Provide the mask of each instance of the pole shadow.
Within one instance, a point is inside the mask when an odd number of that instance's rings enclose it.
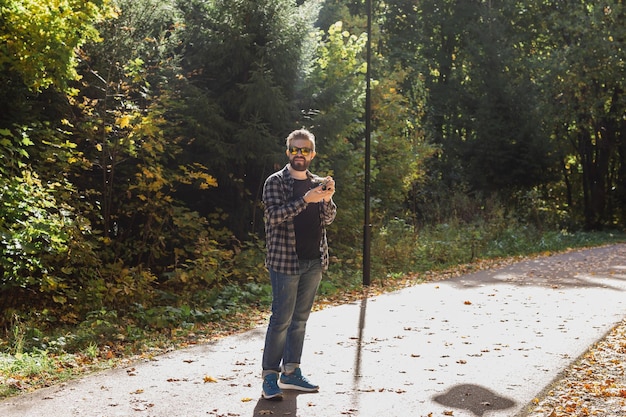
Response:
[[[446,393],[433,397],[434,401],[444,406],[467,410],[476,416],[482,417],[486,412],[491,411],[510,409],[516,405],[515,401],[501,396],[490,390],[481,386],[473,384],[462,384],[451,387]]]
[[[356,350],[355,365],[355,370],[353,378],[355,385],[361,374],[362,349],[363,341],[363,336],[365,325],[365,321],[367,306],[367,302],[369,295],[368,288],[364,288],[361,301],[359,317],[358,330],[358,334]]]
[[[358,409],[359,403],[359,381],[362,375],[361,372],[364,330],[365,326],[365,321],[367,306],[367,302],[369,295],[369,288],[365,287],[363,291],[360,308],[358,327],[358,335],[356,349],[354,369],[353,380],[353,390],[352,388],[353,395],[352,404],[355,409]]]

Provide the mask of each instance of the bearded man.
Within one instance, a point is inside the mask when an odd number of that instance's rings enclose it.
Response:
[[[326,227],[335,219],[337,208],[332,199],[335,192],[335,183],[332,177],[319,177],[309,172],[309,167],[315,156],[315,136],[307,130],[301,129],[290,133],[286,140],[286,152],[289,162],[285,167],[268,177],[264,184],[263,195],[267,253],[266,262],[272,287],[272,309],[266,336],[262,362],[263,378],[262,398],[276,400],[283,399],[283,388],[315,393],[320,387],[310,382],[302,373],[300,366],[306,326],[323,273],[328,267],[329,260]]]

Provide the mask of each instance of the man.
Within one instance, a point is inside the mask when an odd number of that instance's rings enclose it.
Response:
[[[318,177],[307,170],[315,156],[315,137],[311,132],[301,129],[292,132],[286,139],[288,163],[284,168],[268,177],[264,185],[263,195],[267,253],[266,265],[269,270],[273,296],[272,311],[266,335],[262,364],[263,370],[263,399],[283,399],[282,389],[292,389],[309,392],[319,391],[319,387],[309,381],[302,374],[300,367],[306,325],[323,272],[327,269],[329,260],[325,227],[334,221],[337,208],[332,199],[335,192],[335,183],[332,177]]]

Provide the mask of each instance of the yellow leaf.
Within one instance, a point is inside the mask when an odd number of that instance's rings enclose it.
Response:
[[[245,397],[241,399],[241,402],[248,402],[252,401],[252,398],[248,397]]]
[[[217,383],[217,379],[211,376],[206,375],[203,380],[204,380],[205,383]]]
[[[116,119],[116,123],[118,124],[120,128],[125,128],[129,126],[131,117],[129,115],[125,115]]]

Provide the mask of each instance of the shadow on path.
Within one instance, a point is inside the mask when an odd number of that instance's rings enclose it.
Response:
[[[369,295],[369,290],[366,286],[363,291],[360,308],[358,327],[358,335],[354,368],[353,379],[353,385],[352,390],[353,394],[352,405],[355,409],[359,409],[359,395],[358,395],[360,379],[362,376],[361,372],[362,362],[363,341],[365,324],[365,320],[367,308],[367,302]]]
[[[522,261],[500,269],[480,271],[449,279],[448,282],[460,288],[472,288],[480,286],[498,284],[508,284],[520,286],[533,286],[551,288],[606,288],[622,292],[621,286],[612,284],[626,279],[626,256],[626,245],[615,245],[607,247],[601,247],[564,253]]]
[[[258,417],[271,415],[280,416],[297,416],[298,402],[298,396],[316,395],[316,393],[308,393],[289,390],[285,390],[284,395],[282,400],[266,400],[262,398],[259,399],[253,413],[253,417]]]
[[[513,407],[517,404],[510,399],[501,396],[481,386],[473,384],[457,385],[449,389],[446,393],[437,396],[432,399],[443,406],[467,410],[477,416],[483,417],[484,412],[509,409]]]

